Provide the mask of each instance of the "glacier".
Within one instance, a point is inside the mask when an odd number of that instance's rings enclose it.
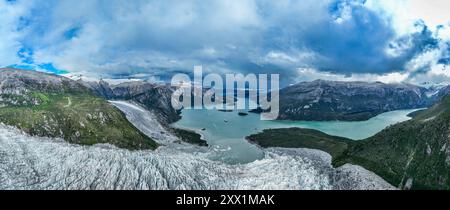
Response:
[[[13,127],[0,124],[0,189],[59,189],[68,190],[75,189],[106,190],[119,189],[188,190],[230,189],[293,190],[351,190],[396,189],[373,173],[361,167],[348,164],[335,169],[331,165],[331,156],[323,151],[304,149],[284,149],[280,148],[262,149],[264,153],[264,158],[250,163],[233,165],[207,159],[213,149],[199,147],[179,142],[165,127],[160,124],[153,113],[133,103],[121,101],[110,102],[123,111],[131,122],[144,133],[155,139],[163,145],[154,151],[131,151],[117,148],[107,144],[100,144],[92,146],[83,146],[66,143],[61,139],[38,137],[31,136]]]

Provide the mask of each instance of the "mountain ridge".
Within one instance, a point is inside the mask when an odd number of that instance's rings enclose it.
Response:
[[[86,145],[90,145],[102,143],[108,143],[121,148],[134,149],[154,149],[159,145],[141,132],[130,123],[122,112],[102,98],[97,96],[89,89],[77,82],[61,76],[39,72],[8,68],[0,69],[0,121],[7,125],[14,126],[27,133],[36,136],[61,138],[71,143]]]
[[[126,82],[118,84],[112,85],[103,80],[95,81],[85,81],[79,80],[79,82],[92,90],[100,96],[108,100],[131,100],[140,104],[146,108],[155,112],[162,123],[167,125],[180,119],[180,111],[172,108],[171,101],[171,97],[174,90],[170,85],[158,85],[147,82],[141,81]]]
[[[261,133],[249,136],[247,139],[265,147],[310,148],[325,151],[333,156],[333,166],[338,167],[348,163],[361,166],[375,173],[393,185],[401,189],[450,189],[450,95],[448,95],[435,105],[427,110],[420,112],[411,120],[390,126],[373,136],[360,141],[353,141],[344,138],[332,136],[313,130],[294,128],[265,130]]]
[[[450,88],[444,88],[440,90],[432,97],[427,96],[431,90],[427,88],[410,84],[398,83],[400,84],[387,84],[379,82],[367,83],[369,82],[348,82],[336,81],[317,80],[310,82],[303,82],[284,88],[280,90],[280,114],[277,120],[329,121],[337,120],[346,121],[358,121],[367,120],[381,113],[401,109],[412,109],[429,107],[437,101],[447,93],[450,93]]]

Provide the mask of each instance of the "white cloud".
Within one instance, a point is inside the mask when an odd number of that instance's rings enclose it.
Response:
[[[22,35],[21,31],[18,30],[18,26],[20,25],[20,16],[24,14],[28,5],[29,4],[23,3],[16,3],[12,4],[5,1],[0,1],[0,67],[16,63],[20,63],[22,61],[17,54],[20,49],[21,49],[22,45],[18,40]]]
[[[399,83],[406,82],[410,74],[408,73],[403,73],[397,72],[382,74],[357,73],[353,73],[348,75],[332,73],[333,72],[318,71],[317,69],[309,68],[302,68],[297,70],[299,81],[310,81],[320,79],[324,80],[337,81],[361,81],[372,82],[395,83]]]
[[[98,0],[80,1],[65,0],[52,2],[47,10],[45,18],[41,19],[31,18],[34,24],[40,27],[33,30],[44,30],[42,36],[28,39],[35,48],[34,60],[39,63],[52,63],[58,68],[86,74],[128,73],[132,74],[136,71],[153,71],[153,69],[190,69],[204,59],[214,59],[220,56],[226,56],[224,49],[229,50],[229,46],[249,46],[245,43],[252,42],[252,28],[260,27],[260,20],[254,0],[238,1],[212,1],[207,4],[200,4],[193,1],[134,1],[132,5],[125,1],[116,0],[110,1],[107,5]],[[79,27],[76,36],[70,39],[65,39],[62,35],[73,27]]]
[[[440,49],[434,49],[436,50],[431,50],[417,56],[406,64],[406,67],[407,71],[411,72],[420,71],[424,69],[424,68],[428,68],[429,66],[436,65],[437,61],[440,57],[442,50]]]
[[[433,28],[442,24],[447,26],[450,22],[450,11],[449,13],[450,5],[450,1],[446,0],[434,0],[430,1],[426,0],[412,0],[407,3],[407,7],[405,8],[410,16],[414,18],[420,18],[424,20],[427,25]]]
[[[409,82],[416,84],[430,83],[433,84],[450,84],[450,66],[446,65],[438,64],[437,65],[433,65],[430,70],[426,72],[422,72],[414,75],[414,77],[410,78]]]
[[[301,63],[305,63],[309,61],[317,60],[318,55],[311,51],[306,50],[300,51],[294,50],[293,52],[285,53],[287,52],[275,51],[271,51],[264,56],[263,61],[263,62],[270,63],[275,63],[281,65],[289,65]]]
[[[36,64],[51,63],[57,68],[67,70],[73,73],[99,77],[116,74],[132,76],[144,73],[149,77],[169,71],[191,70],[194,65],[204,65],[205,72],[267,72],[273,67],[291,80],[295,80],[296,69],[306,67],[328,71],[303,71],[303,76],[314,78],[327,78],[335,80],[359,80],[393,82],[405,81],[409,74],[431,63],[435,65],[444,47],[437,51],[416,56],[407,64],[407,71],[401,67],[411,58],[404,58],[403,54],[417,46],[406,42],[390,48],[386,47],[394,37],[389,21],[393,21],[393,26],[399,34],[408,34],[418,29],[412,26],[419,17],[432,27],[450,20],[449,14],[443,8],[449,8],[447,1],[438,0],[430,2],[411,0],[368,0],[367,5],[369,11],[357,1],[344,3],[336,14],[330,11],[330,4],[337,3],[333,0],[268,1],[244,0],[240,1],[218,0],[201,3],[195,1],[157,0],[153,1],[135,0],[131,5],[128,1],[114,0],[106,2],[99,0],[86,0],[34,1],[18,0],[13,4],[0,0],[0,65],[16,64],[21,62],[17,52],[25,44],[33,49],[33,59]],[[439,31],[439,37],[450,37],[450,30],[448,26]],[[16,30],[22,17],[30,24],[23,30]],[[72,34],[66,35],[72,30]]]
[[[410,33],[415,30],[414,25],[418,20],[423,20],[425,24],[434,30],[439,25],[446,25],[450,24],[450,1],[446,0],[376,0],[367,0],[366,5],[374,10],[385,14],[393,24],[397,32],[402,35]]]

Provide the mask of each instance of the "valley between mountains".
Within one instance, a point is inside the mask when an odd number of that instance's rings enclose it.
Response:
[[[96,82],[76,81],[63,77],[44,73],[14,69],[0,69],[0,189],[364,189],[446,189],[450,188],[449,171],[449,125],[447,87],[424,88],[410,85],[389,85],[378,83],[349,83],[318,81],[291,87],[282,90],[280,119],[325,121],[330,120],[354,121],[367,119],[381,113],[394,110],[432,107],[419,113],[411,120],[389,127],[372,137],[361,141],[357,141],[329,135],[313,130],[296,129],[270,130],[248,137],[249,140],[262,146],[263,158],[246,164],[229,164],[208,159],[209,154],[216,152],[201,135],[191,131],[169,126],[180,119],[180,110],[174,110],[170,103],[173,87],[142,82],[131,82],[114,85],[101,81]]]

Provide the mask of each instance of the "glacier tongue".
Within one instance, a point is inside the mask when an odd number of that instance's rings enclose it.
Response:
[[[178,139],[173,135],[163,126],[158,121],[156,116],[151,112],[147,110],[132,102],[116,101],[110,101],[110,103],[117,107],[123,112],[124,112],[128,120],[137,128],[142,132],[148,136],[158,141],[158,143],[172,143]]]
[[[83,146],[69,144],[60,139],[54,139],[30,136],[14,128],[0,124],[0,189],[394,189],[389,184],[374,174],[358,166],[346,165],[337,169],[332,168],[330,155],[320,151],[305,149],[284,149],[276,148],[264,150],[265,156],[262,160],[240,165],[229,165],[224,163],[212,161],[206,158],[209,151],[205,151],[200,148],[170,143],[175,137],[165,131],[163,126],[159,127],[157,120],[136,105],[121,102],[114,105],[122,107],[129,120],[137,127],[153,137],[168,144],[155,151],[130,151],[116,148],[110,145]],[[153,129],[147,129],[151,125]]]
[[[154,152],[150,151],[131,152],[108,145],[85,146],[73,145],[54,139],[31,137],[14,128],[0,125],[0,189],[330,189],[329,181],[326,174],[320,174],[309,162],[297,157],[268,152],[265,159],[248,164],[234,166],[208,160],[204,156],[187,153],[168,148]]]

